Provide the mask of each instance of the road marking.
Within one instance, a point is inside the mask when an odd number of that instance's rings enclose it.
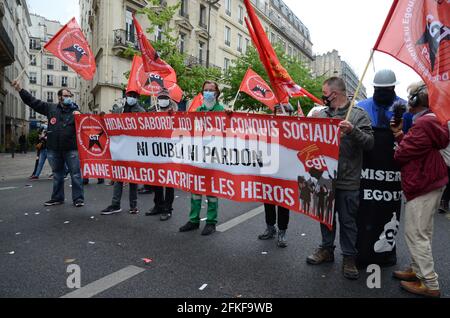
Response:
[[[198,289],[201,291],[203,291],[208,285],[209,284],[204,284]]]
[[[17,189],[17,187],[2,187],[4,188],[0,188],[0,191],[10,190]]]
[[[264,206],[261,206],[248,212],[225,223],[218,226],[217,229],[218,232],[225,232],[234,227],[254,217],[255,217],[264,212]]]
[[[66,294],[60,298],[90,298],[119,284],[145,271],[146,270],[135,266],[129,266],[98,280],[87,285],[73,292]]]

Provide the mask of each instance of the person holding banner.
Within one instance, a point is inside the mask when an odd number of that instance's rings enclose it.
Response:
[[[356,257],[358,253],[356,248],[357,232],[356,216],[359,204],[360,186],[363,152],[371,149],[375,143],[370,119],[366,111],[358,107],[354,107],[351,111],[348,121],[344,120],[338,125],[342,135],[341,139],[335,197],[336,201],[336,211],[339,216],[340,230],[340,241],[343,254],[343,274],[345,278],[354,280],[359,278],[359,272],[356,266]],[[350,108],[345,82],[342,78],[332,77],[323,83],[323,100],[327,108],[317,113],[315,117],[326,118],[345,119]],[[334,261],[334,244],[336,233],[336,220],[333,215],[333,226],[331,230],[321,223],[322,244],[314,253],[307,258],[307,264],[316,265]]]
[[[406,135],[402,132],[402,123],[391,122],[392,131],[399,145],[395,152],[394,158],[401,165],[401,175],[402,187],[407,201],[405,207],[405,238],[412,259],[411,266],[405,270],[393,272],[393,276],[401,281],[401,287],[411,293],[428,297],[440,297],[440,289],[437,272],[435,272],[432,248],[433,229],[434,215],[438,208],[445,188],[448,182],[447,167],[443,157],[440,152],[449,145],[449,130],[447,125],[442,125],[436,116],[430,109],[427,85],[422,82],[412,85],[409,89],[410,96],[408,104],[411,108],[411,112],[415,114],[412,127]]]
[[[153,190],[155,194],[154,201],[155,206],[152,210],[146,213],[146,216],[162,215],[160,217],[160,221],[167,221],[172,217],[174,197],[175,197],[175,192],[174,188],[165,187],[160,187],[154,186]],[[170,113],[178,111],[178,106],[170,97],[170,92],[166,89],[164,89],[159,92],[157,99],[157,109],[162,112],[168,112]]]
[[[111,215],[116,214],[122,212],[121,205],[121,201],[123,189],[123,182],[116,182],[114,183],[112,204],[101,212],[101,215]],[[138,100],[140,96],[138,92],[129,89],[126,93],[126,102],[123,108],[123,113],[136,113],[145,112],[145,109],[141,105]],[[129,186],[129,199],[130,207],[129,214],[138,214],[139,210],[137,207],[137,191],[138,185],[130,183]]]
[[[277,215],[278,217],[278,235],[277,246],[281,248],[287,247],[287,234],[286,234],[288,227],[290,215],[290,211],[286,208],[280,206],[276,206],[271,204],[264,204],[265,218],[267,227],[264,233],[258,236],[258,240],[269,240],[274,239],[277,233],[277,229],[275,225],[277,222]],[[282,106],[278,105],[274,108],[275,115],[280,114],[292,115],[294,110],[291,104],[286,104]]]
[[[48,160],[52,168],[53,174],[53,191],[51,199],[43,204],[46,206],[52,206],[65,204],[64,191],[65,163],[69,169],[72,181],[72,199],[75,207],[80,207],[84,206],[84,193],[81,174],[79,157],[77,147],[75,120],[74,115],[80,114],[78,106],[72,101],[73,95],[69,89],[61,89],[58,93],[59,104],[56,104],[44,102],[36,99],[27,91],[21,88],[19,81],[15,80],[12,84],[19,93],[23,102],[38,113],[48,117],[47,143],[48,155]]]
[[[203,85],[203,105],[197,109],[197,112],[221,112],[225,111],[225,107],[219,103],[220,89],[217,83],[213,81],[206,81]],[[179,229],[180,232],[186,232],[199,229],[200,223],[200,215],[202,203],[202,195],[192,194],[191,203],[191,209],[189,217],[190,219],[184,226]],[[218,197],[208,196],[207,198],[208,202],[206,226],[205,227],[201,234],[205,236],[211,235],[216,231],[216,227],[218,214]]]

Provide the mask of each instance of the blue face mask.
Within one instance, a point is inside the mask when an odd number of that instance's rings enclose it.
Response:
[[[131,106],[132,106],[136,105],[137,101],[137,99],[133,97],[127,97],[127,104]]]
[[[64,98],[63,103],[65,106],[71,106],[73,104],[73,100],[69,97],[65,97],[67,98]]]
[[[215,102],[216,98],[215,92],[214,92],[207,91],[203,92],[204,101],[208,103],[212,103]]]

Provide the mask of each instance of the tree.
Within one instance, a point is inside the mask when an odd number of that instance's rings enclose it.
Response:
[[[218,81],[222,78],[222,73],[220,69],[212,68],[207,68],[201,65],[187,66],[186,63],[187,56],[179,51],[177,36],[174,35],[174,31],[170,26],[170,22],[180,7],[181,3],[170,6],[169,5],[161,6],[160,0],[149,0],[150,5],[136,12],[146,16],[150,23],[150,27],[146,30],[148,34],[153,34],[159,26],[162,31],[162,35],[160,40],[152,42],[153,47],[157,50],[161,58],[167,62],[177,72],[178,84],[184,92],[184,99],[191,99],[199,93],[205,80],[214,80]],[[123,54],[131,58],[136,54],[140,55],[140,51],[136,50],[134,47],[130,46]],[[158,6],[161,9],[155,10],[153,7]],[[124,75],[129,78],[129,71]]]
[[[224,91],[224,98],[225,102],[232,102],[236,95],[247,70],[251,68],[270,84],[269,78],[256,50],[253,46],[248,48],[246,54],[239,57],[229,69],[225,77],[225,81],[228,87]],[[296,59],[288,57],[280,47],[276,47],[275,50],[282,65],[284,66],[295,82],[306,89],[315,96],[322,96],[322,78],[313,78],[310,73],[309,69],[300,61]],[[251,111],[270,111],[267,107],[244,93],[241,93],[235,105],[235,109]],[[315,105],[309,98],[295,98],[290,101],[294,108],[297,108],[297,103],[299,100],[303,110],[306,114]]]

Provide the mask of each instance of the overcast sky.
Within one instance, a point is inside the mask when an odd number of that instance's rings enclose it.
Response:
[[[349,63],[359,76],[361,76],[370,54],[370,50],[374,45],[393,0],[284,0],[286,3],[310,30],[314,53],[321,54],[334,49],[338,50],[342,59]],[[364,82],[370,97],[374,89],[371,85],[375,72],[384,68],[389,68],[395,71],[401,84],[397,88],[397,95],[407,98],[406,88],[409,84],[420,79],[418,75],[408,67],[385,54],[376,52],[373,63],[370,67]],[[75,15],[79,21],[79,9],[78,0],[27,0],[30,8],[30,12],[39,14],[47,18],[57,20],[64,24]]]

